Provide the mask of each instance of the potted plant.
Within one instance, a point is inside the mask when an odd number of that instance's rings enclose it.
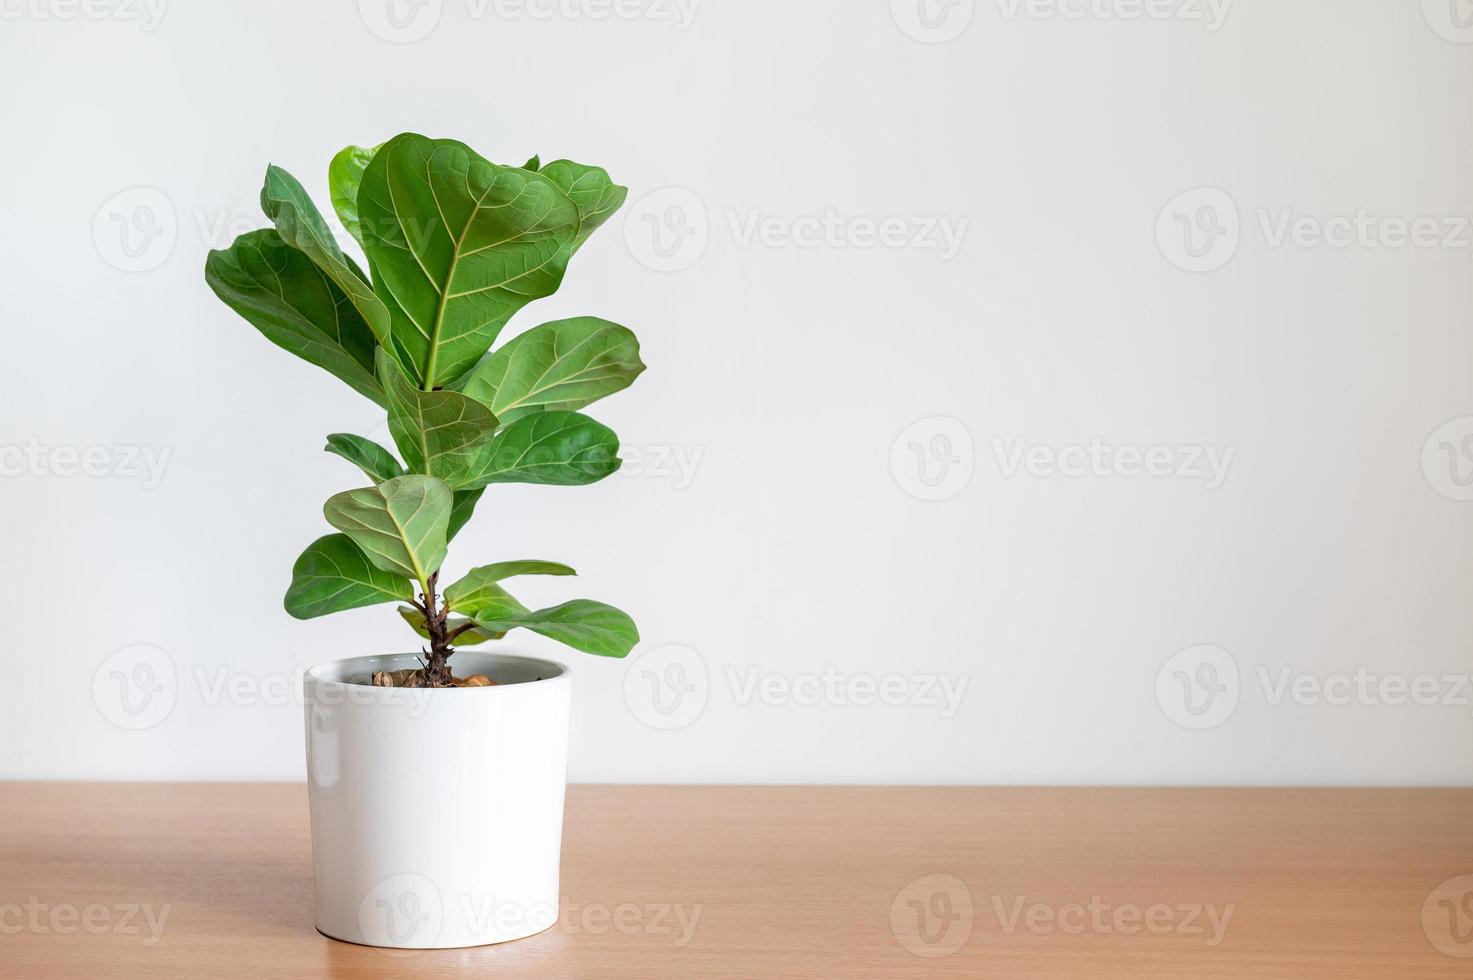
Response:
[[[328,167],[332,206],[366,258],[367,272],[341,246],[299,182],[280,167],[268,167],[260,204],[274,227],[248,232],[208,257],[204,276],[216,294],[272,342],[325,369],[383,408],[398,458],[386,447],[352,433],[328,435],[326,449],[358,467],[368,484],[330,497],[323,514],[335,531],[311,543],[296,562],[284,606],[297,619],[390,602],[422,641],[420,653],[362,656],[314,667],[304,679],[317,927],[327,936],[370,945],[419,948],[477,945],[529,936],[555,922],[571,690],[567,667],[546,659],[459,649],[499,641],[512,630],[527,629],[587,653],[623,658],[639,640],[633,620],[610,605],[583,599],[535,610],[516,600],[503,583],[520,575],[574,575],[568,565],[546,560],[497,561],[447,583],[439,577],[448,546],[489,487],[507,482],[581,486],[606,478],[620,466],[615,433],[578,410],[629,385],[643,369],[636,338],[627,328],[593,316],[543,322],[492,351],[501,329],[521,307],[558,289],[572,255],[627,197],[602,169],[565,161],[506,166],[491,163],[460,142],[405,133],[371,149],[348,147]]]

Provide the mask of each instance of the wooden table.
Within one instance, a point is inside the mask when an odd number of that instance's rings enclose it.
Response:
[[[385,951],[328,940],[313,931],[306,793],[301,785],[0,783],[0,975],[7,977],[315,977],[319,976],[888,977],[908,976],[1109,978],[1468,977],[1473,974],[1473,876],[1473,833],[1473,790],[1219,790],[578,786],[569,790],[564,855],[562,920],[540,936],[499,946],[432,952]]]

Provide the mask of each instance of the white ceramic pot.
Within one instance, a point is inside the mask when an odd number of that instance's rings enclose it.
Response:
[[[566,666],[549,660],[461,651],[449,660],[457,676],[485,674],[499,683],[483,688],[402,689],[365,686],[374,671],[420,666],[416,654],[362,657],[320,665],[305,673],[306,737],[317,929],[327,936],[360,944],[415,949],[473,946],[522,938],[544,930],[556,922],[559,904],[559,865],[572,685]]]

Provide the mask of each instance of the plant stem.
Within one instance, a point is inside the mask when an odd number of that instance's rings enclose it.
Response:
[[[446,643],[452,643],[457,637],[477,627],[475,622],[469,622],[455,628],[446,635]]]
[[[440,606],[436,592],[438,571],[429,576],[421,596],[430,648],[427,652],[429,659],[425,677],[431,686],[452,686],[453,676],[447,662],[453,651],[450,645],[452,637],[447,634],[446,626],[449,610]]]

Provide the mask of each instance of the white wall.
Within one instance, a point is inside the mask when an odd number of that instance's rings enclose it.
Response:
[[[0,525],[0,777],[294,779],[304,772],[293,672],[318,661],[412,646],[390,606],[299,624],[279,607],[293,558],[322,532],[321,501],[356,482],[346,464],[319,451],[325,433],[379,427],[374,407],[328,376],[269,345],[203,285],[204,252],[263,222],[254,201],[268,160],[288,167],[326,204],[325,167],[335,149],[410,130],[462,139],[504,163],[539,154],[602,164],[631,188],[631,206],[580,253],[560,294],[529,308],[511,327],[593,312],[635,327],[651,368],[632,390],[594,408],[643,459],[598,487],[496,489],[452,552],[451,571],[499,558],[548,557],[577,565],[579,591],[633,611],[646,639],[629,663],[578,656],[574,779],[650,781],[1470,784],[1473,728],[1473,492],[1449,473],[1473,474],[1473,123],[1473,31],[1455,26],[1453,0],[1219,0],[955,2],[929,30],[911,0],[620,0],[621,19],[599,0],[530,0],[544,19],[499,0],[427,0],[397,44],[384,1],[291,2],[0,0],[5,192]],[[1132,461],[1083,451],[1169,446],[1171,475],[1125,475]],[[1213,218],[1223,232],[1194,260],[1175,216]],[[1222,688],[1203,715],[1187,710],[1185,680]],[[138,448],[167,455],[157,483],[128,464]],[[690,231],[654,250],[651,216]],[[1196,451],[1217,453],[1220,480],[1184,464]],[[533,601],[571,597],[558,580],[524,589]],[[88,447],[95,475],[58,476]],[[1412,218],[1432,219],[1418,243],[1400,245]],[[860,704],[870,684],[906,702]],[[900,230],[889,244],[870,240],[887,218]],[[1405,683],[1436,704],[1398,704]],[[826,670],[842,685],[812,692]]]

